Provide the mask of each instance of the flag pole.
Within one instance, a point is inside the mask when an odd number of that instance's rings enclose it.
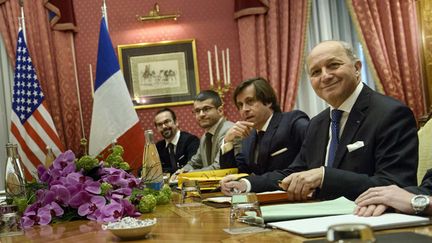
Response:
[[[82,108],[80,94],[80,87],[77,73],[76,60],[75,51],[75,47],[73,37],[73,35],[69,35],[71,36],[71,39],[72,55],[74,66],[74,73],[77,91],[78,109],[79,107],[80,120],[82,132],[82,136],[84,139],[86,138],[85,133],[83,119]]]
[[[20,0],[19,2],[20,8],[20,12],[21,16],[19,18],[18,16],[19,25],[19,29],[20,27],[23,31],[24,39],[26,42],[26,32],[25,23],[24,10],[23,6],[24,4],[24,0]]]
[[[106,25],[108,31],[109,29],[108,24],[108,20],[107,9],[105,0],[103,0],[102,11],[102,17],[106,18],[105,19],[105,21]]]

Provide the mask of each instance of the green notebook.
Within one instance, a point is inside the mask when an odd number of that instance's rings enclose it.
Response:
[[[294,219],[315,217],[335,215],[348,214],[352,214],[356,205],[354,202],[347,199],[343,197],[333,200],[317,202],[306,203],[292,203],[276,205],[268,206],[262,206],[261,209],[263,217],[265,222],[269,222],[287,220]]]

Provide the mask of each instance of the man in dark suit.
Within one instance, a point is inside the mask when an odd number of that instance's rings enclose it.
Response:
[[[380,94],[372,90],[361,82],[360,76],[361,62],[353,53],[352,49],[347,43],[338,41],[325,41],[315,46],[307,58],[307,67],[313,89],[319,97],[325,100],[330,106],[311,120],[305,139],[298,157],[286,170],[270,172],[260,176],[251,176],[239,182],[235,181],[233,177],[227,177],[222,180],[222,191],[230,195],[232,190],[260,192],[281,189],[286,190],[289,197],[293,200],[306,200],[312,195],[320,199],[330,199],[344,196],[353,200],[370,187],[381,186],[395,184],[403,187],[416,185],[416,175],[418,160],[418,140],[415,119],[410,109],[395,99]]]
[[[164,172],[174,173],[178,169],[184,166],[192,157],[196,152],[199,146],[199,138],[187,132],[179,130],[176,115],[170,108],[163,108],[156,113],[154,120],[155,126],[164,139],[157,142],[156,145],[161,161]]]
[[[262,78],[255,78],[244,81],[235,88],[233,98],[243,120],[236,122],[234,126],[226,133],[222,148],[221,167],[238,167],[240,173],[253,173],[259,175],[269,171],[284,169],[290,165],[297,155],[300,150],[309,121],[308,116],[301,111],[281,112],[274,90],[266,80]],[[241,142],[241,151],[236,154],[233,148],[234,142]]]
[[[416,214],[425,214],[431,216],[432,214],[432,169],[429,169],[425,175],[421,183],[418,187],[416,186],[401,188],[395,185],[370,188],[356,199],[357,206],[354,213],[361,216],[378,216],[385,212],[390,207],[403,213]]]

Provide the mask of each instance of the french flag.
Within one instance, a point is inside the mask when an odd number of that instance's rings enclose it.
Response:
[[[102,18],[100,28],[96,73],[95,87],[93,105],[89,145],[89,154],[95,156],[103,153],[108,149],[114,141],[118,144],[123,146],[124,150],[123,160],[129,163],[131,168],[136,171],[142,164],[144,145],[144,134],[130,96],[122,73],[119,66],[106,25],[105,18]]]

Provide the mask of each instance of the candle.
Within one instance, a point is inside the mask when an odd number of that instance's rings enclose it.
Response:
[[[211,53],[212,52],[208,51],[208,59],[209,71],[210,85],[213,86],[213,82],[212,69],[211,57]]]
[[[217,46],[215,45],[215,54],[216,70],[216,76],[218,82],[220,80],[220,76],[218,62]]]
[[[227,84],[227,76],[226,69],[225,54],[223,49],[222,52],[222,58],[223,72],[224,84]]]
[[[229,48],[226,49],[227,63],[227,79],[226,84],[230,84],[231,83],[230,80],[230,63],[229,52]]]

